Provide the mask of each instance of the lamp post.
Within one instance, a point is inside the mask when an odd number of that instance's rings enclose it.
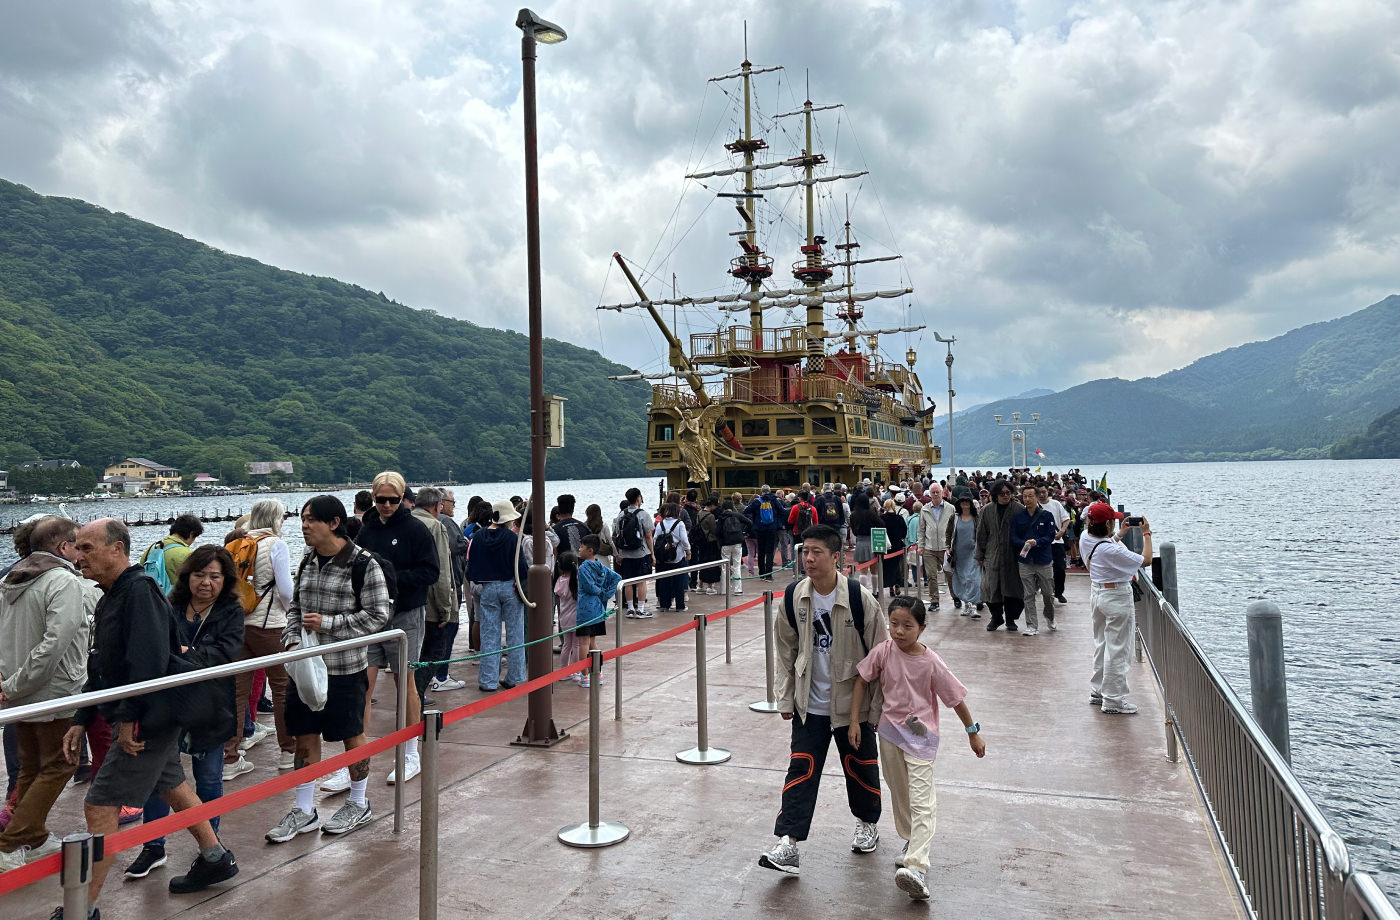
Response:
[[[1003,415],[994,415],[994,419],[999,427],[1011,427],[1012,452],[1011,469],[1028,468],[1026,461],[1026,432],[1022,429],[1038,425],[1039,413],[1032,413],[1032,422],[1021,422],[1021,412],[1012,412],[1013,421],[1009,423],[1002,423]],[[1018,447],[1020,452],[1021,466],[1017,467],[1017,457]]]
[[[551,571],[546,564],[545,464],[546,446],[543,364],[535,65],[537,43],[554,44],[566,40],[564,29],[539,17],[529,9],[520,9],[515,25],[522,30],[522,53],[526,205],[531,444],[531,520],[533,524],[533,558],[528,574],[527,638],[533,640],[548,636],[552,623]],[[529,693],[527,720],[517,744],[548,746],[562,738],[552,722],[552,688],[547,686]],[[528,677],[538,678],[551,671],[552,651],[550,642],[539,642],[527,647]]]
[[[947,408],[949,419],[948,441],[949,445],[949,489],[956,481],[956,469],[954,459],[953,412],[953,398],[955,394],[952,382],[952,372],[954,360],[951,350],[951,345],[956,342],[956,336],[945,338],[935,332],[935,340],[947,346],[947,355],[945,361],[948,379],[948,399]]]

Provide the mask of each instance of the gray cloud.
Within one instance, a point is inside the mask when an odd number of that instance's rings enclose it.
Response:
[[[972,402],[1039,386],[1064,387],[1101,374],[1154,375],[1215,350],[1358,309],[1392,291],[1400,260],[1400,157],[1400,31],[1393,6],[1202,2],[978,3],[819,2],[777,19],[765,4],[680,2],[646,9],[621,0],[540,9],[569,29],[569,42],[539,51],[540,144],[547,331],[639,367],[659,368],[665,356],[647,322],[591,309],[631,297],[607,258],[616,249],[641,264],[653,295],[677,284],[692,295],[727,290],[733,208],[695,187],[678,203],[684,171],[725,161],[721,145],[739,130],[715,76],[737,67],[746,18],[754,64],[786,64],[782,78],[761,81],[759,101],[769,114],[800,106],[810,80],[813,101],[847,103],[821,123],[821,140],[836,167],[873,173],[821,199],[825,234],[837,236],[849,192],[865,255],[896,246],[918,292],[907,304],[871,303],[872,324],[901,324],[906,314],[959,337],[958,388]],[[0,46],[0,174],[55,194],[77,195],[284,267],[341,277],[413,304],[493,325],[524,328],[523,193],[518,45],[513,5],[360,3],[328,18],[319,9],[221,2],[166,6],[10,3]],[[792,228],[767,247],[781,269],[796,258]],[[909,337],[926,355],[919,368],[938,378],[931,333]],[[714,317],[680,311],[683,332],[714,329]]]

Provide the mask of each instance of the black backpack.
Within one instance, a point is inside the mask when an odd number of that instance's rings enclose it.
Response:
[[[865,620],[863,595],[859,581],[853,577],[847,576],[848,588],[848,595],[852,616],[853,624],[862,644],[863,651],[868,655],[869,647],[864,635]],[[797,628],[793,596],[798,582],[794,581],[787,586],[784,593],[784,607],[787,621],[795,632]]]
[[[727,546],[740,544],[744,542],[745,536],[745,520],[739,513],[731,511],[725,513],[721,518],[720,536],[722,544]]]
[[[815,525],[816,521],[815,509],[810,504],[802,504],[798,506],[798,511],[796,529],[796,533],[799,537],[809,528]]]
[[[835,527],[841,523],[842,511],[841,503],[834,496],[825,498],[823,504],[822,517],[823,523]]]
[[[654,551],[658,561],[669,562],[674,561],[676,547],[676,543],[674,535],[675,529],[681,522],[673,520],[671,530],[665,530],[665,524],[661,524],[661,531],[654,541]]]
[[[614,542],[617,549],[628,551],[639,549],[643,546],[643,537],[639,519],[639,512],[634,508],[629,508],[622,513],[617,535],[616,533]]]

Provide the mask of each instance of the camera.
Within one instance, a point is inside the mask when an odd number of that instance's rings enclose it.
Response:
[[[1127,516],[1125,519],[1126,526],[1131,527],[1141,527],[1144,521],[1143,517],[1139,516]]]

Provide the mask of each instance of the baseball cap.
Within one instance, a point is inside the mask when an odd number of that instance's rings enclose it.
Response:
[[[1105,523],[1112,520],[1118,520],[1124,518],[1124,513],[1117,511],[1104,502],[1096,502],[1088,506],[1086,513],[1090,521],[1094,523]]]

